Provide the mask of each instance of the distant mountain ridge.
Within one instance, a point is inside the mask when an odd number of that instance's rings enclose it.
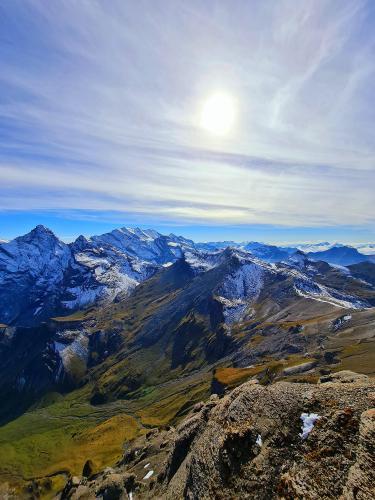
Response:
[[[215,242],[197,243],[195,247],[208,251],[216,251],[229,246],[235,248],[241,248],[249,251],[255,256],[269,262],[279,262],[286,259],[295,252],[302,251],[308,255],[313,260],[320,260],[328,262],[331,264],[341,265],[345,266],[366,261],[375,262],[375,255],[360,253],[358,249],[352,246],[336,243],[323,242],[314,244],[297,244],[293,246],[280,246],[251,241],[238,243],[233,241],[227,241],[223,242]],[[375,245],[367,244],[362,247],[371,250]]]
[[[327,250],[318,252],[308,252],[307,254],[311,259],[316,260],[322,260],[333,264],[345,266],[360,263],[360,262],[372,260],[372,257],[363,255],[356,249],[352,247],[346,246],[335,246]]]
[[[100,301],[113,301],[119,296],[127,296],[142,282],[150,277],[163,267],[167,266],[184,257],[193,264],[197,270],[209,269],[217,259],[216,255],[229,247],[239,250],[270,264],[285,262],[289,265],[296,265],[296,256],[300,250],[295,247],[282,247],[256,242],[237,243],[232,241],[196,243],[189,239],[172,234],[164,235],[152,229],[129,228],[123,227],[104,234],[90,237],[79,236],[74,242],[67,244],[57,238],[51,230],[39,224],[27,234],[10,241],[0,243],[0,323],[28,325],[36,325],[52,316],[62,314],[89,306]],[[338,244],[325,250],[307,253],[308,259],[316,261],[324,261],[335,265],[346,266],[363,262],[373,262],[375,257],[363,255],[353,247]],[[329,244],[325,242],[317,244],[319,249]]]

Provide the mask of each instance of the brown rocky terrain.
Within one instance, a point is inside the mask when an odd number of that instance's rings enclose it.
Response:
[[[155,429],[127,444],[123,458],[114,467],[95,473],[94,464],[86,464],[83,477],[71,477],[60,496],[61,500],[78,500],[100,498],[104,500],[127,499],[305,499],[348,499],[369,500],[375,498],[375,379],[347,371],[321,377],[318,384],[280,382],[265,386],[252,379],[220,398],[214,394],[206,403],[198,403],[187,417],[175,428]],[[311,431],[302,439],[302,414],[315,414],[316,419]]]

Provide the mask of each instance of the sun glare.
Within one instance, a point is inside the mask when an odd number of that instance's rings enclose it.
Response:
[[[235,101],[232,96],[224,93],[216,93],[209,97],[204,104],[201,112],[200,123],[201,127],[202,127],[211,133],[217,135],[227,135],[233,128],[236,116],[236,108]]]

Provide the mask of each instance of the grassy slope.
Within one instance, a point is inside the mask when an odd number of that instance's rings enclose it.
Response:
[[[103,446],[103,440],[112,439],[111,433],[111,422],[117,418],[111,408],[98,410],[87,403],[87,387],[84,391],[76,391],[47,406],[31,410],[20,417],[4,426],[0,430],[0,462],[8,464],[1,472],[3,476],[16,477],[22,479],[28,479],[48,475],[58,471],[64,471],[69,470],[74,473],[80,473],[86,459],[92,457],[95,453],[95,460],[103,465],[107,461],[112,462],[115,453],[119,454],[121,450],[121,442],[126,438],[134,437],[138,429],[138,422],[132,417],[123,416],[125,426],[115,429],[119,439],[114,442],[108,441],[107,446]],[[101,439],[93,441],[89,440],[97,428],[102,430]]]
[[[265,356],[261,362],[247,368],[240,368],[226,365],[216,368],[214,377],[219,383],[228,388],[232,388],[255,376],[261,380],[265,380],[265,375],[270,371],[279,376],[293,380],[317,381],[319,374],[319,370],[324,368],[336,371],[346,369],[375,376],[375,308],[364,311],[352,312],[352,320],[340,330],[333,332],[331,328],[332,321],[341,315],[345,314],[344,310],[335,308],[328,313],[314,317],[304,316],[298,311],[296,320],[288,317],[288,320],[280,320],[272,322],[265,321],[254,325],[253,329],[246,330],[249,326],[247,322],[239,326],[233,331],[233,335],[245,342],[250,350],[262,343],[263,337],[257,333],[271,327],[276,327],[287,332],[290,328],[298,325],[304,327],[300,334],[307,339],[308,345],[313,351],[307,356],[292,354],[280,359],[275,359]],[[305,374],[287,376],[282,375],[282,370],[312,361],[315,357],[318,361],[318,367]],[[326,351],[332,351],[336,353],[337,363],[330,364],[325,361],[323,356]],[[325,336],[323,351],[317,350],[313,340],[322,335]],[[283,316],[285,312],[280,312],[279,316]]]
[[[165,386],[149,388],[132,401],[118,401],[94,407],[88,403],[91,388],[86,386],[63,397],[59,395],[49,395],[45,406],[34,408],[15,420],[0,428],[0,464],[3,464],[0,473],[0,482],[6,481],[19,487],[31,479],[70,473],[80,475],[85,461],[91,459],[98,468],[113,465],[121,456],[124,443],[145,431],[146,427],[167,424],[182,416],[190,405],[207,397],[209,393],[211,373],[204,373]],[[61,481],[57,481],[55,488],[61,486]]]

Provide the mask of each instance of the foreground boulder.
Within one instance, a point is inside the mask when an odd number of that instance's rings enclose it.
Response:
[[[125,454],[123,459],[110,473],[104,472],[89,480],[84,477],[82,485],[65,488],[63,498],[83,498],[144,499],[148,498],[173,499],[265,499],[350,499],[365,500],[375,498],[375,408],[375,379],[346,373],[316,385],[301,383],[280,382],[264,387],[251,381],[240,386],[221,399],[214,395],[207,403],[197,405],[189,416],[175,429],[151,432],[134,441]]]

